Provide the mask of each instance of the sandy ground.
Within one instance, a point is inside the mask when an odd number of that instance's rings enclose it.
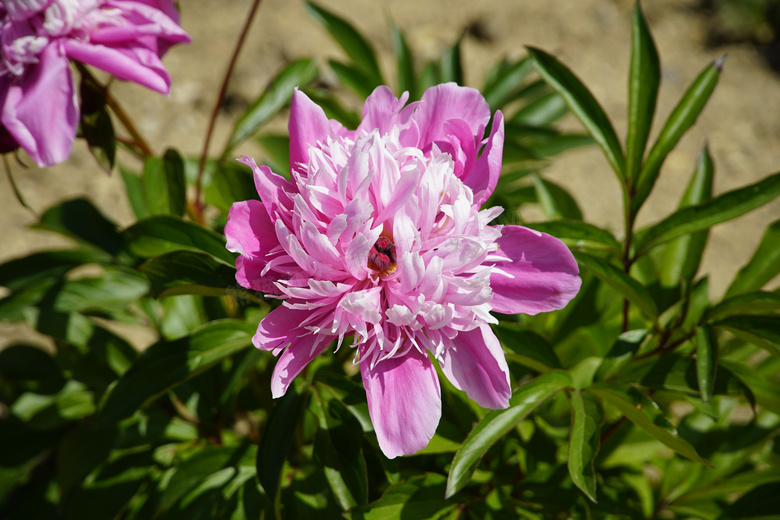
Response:
[[[392,80],[393,68],[388,22],[393,19],[405,32],[420,61],[435,58],[459,36],[468,25],[479,21],[488,39],[464,38],[463,49],[467,84],[480,87],[486,71],[501,56],[517,57],[524,54],[524,45],[535,45],[555,54],[581,77],[601,102],[622,137],[625,131],[631,0],[394,0],[387,2],[360,0],[320,0],[320,4],[351,20],[363,34],[372,35],[384,70]],[[695,127],[668,158],[658,185],[639,218],[639,225],[654,222],[675,208],[700,148],[708,141],[716,166],[715,192],[720,193],[754,182],[780,168],[780,76],[772,74],[752,48],[733,46],[713,51],[704,48],[704,22],[691,9],[696,0],[648,0],[643,3],[661,56],[663,78],[655,126],[664,120],[689,83],[708,62],[727,52],[725,71],[712,100]],[[183,0],[182,26],[194,37],[192,45],[175,47],[164,60],[174,80],[170,99],[132,84],[117,84],[114,92],[157,152],[171,145],[187,155],[199,154],[212,104],[234,42],[251,4],[251,0]],[[323,63],[330,57],[342,57],[342,52],[306,13],[302,0],[265,0],[239,62],[229,93],[239,100],[252,101],[286,60],[311,54]],[[82,142],[77,142],[70,160],[49,170],[13,168],[18,186],[38,214],[59,200],[85,195],[121,225],[128,225],[133,218],[124,197],[121,177],[116,173],[108,177],[97,168]],[[613,175],[599,151],[594,147],[570,152],[556,160],[546,174],[576,194],[588,221],[622,234],[619,191]],[[767,223],[780,218],[780,201],[713,229],[702,269],[711,275],[712,296],[721,295],[736,271],[750,258]],[[0,236],[0,261],[68,243],[56,236],[27,229],[37,218],[16,201],[5,175],[0,175]],[[211,149],[218,154],[237,113],[221,115]],[[20,334],[20,327],[0,324],[0,341]],[[122,157],[123,164],[133,168],[140,167],[132,157]],[[251,145],[236,150],[237,154],[257,152]],[[578,129],[577,121],[567,120],[566,128]]]

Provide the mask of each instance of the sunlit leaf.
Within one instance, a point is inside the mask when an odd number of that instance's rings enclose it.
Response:
[[[759,289],[780,272],[780,235],[780,219],[768,226],[757,249],[750,260],[739,272],[726,293],[726,297]]]
[[[206,253],[232,266],[235,261],[233,255],[225,248],[225,238],[209,229],[171,215],[157,215],[137,222],[123,232],[128,248],[135,254],[144,258],[148,258],[179,250],[186,250]]]
[[[457,502],[444,498],[445,478],[441,475],[433,473],[426,473],[421,475],[413,476],[390,487],[385,491],[380,499],[365,506],[355,508],[345,513],[345,517],[351,520],[388,520],[394,518],[402,518],[410,520],[432,520],[446,518],[446,514],[457,507]]]
[[[593,396],[575,391],[570,394],[570,400],[572,411],[572,421],[570,434],[568,464],[569,473],[575,485],[581,490],[595,503],[596,499],[596,479],[593,462],[599,450],[600,444],[599,431],[603,422],[603,412],[600,402]]]
[[[417,92],[416,77],[414,67],[414,62],[411,49],[409,47],[404,34],[397,25],[392,24],[390,28],[396,62],[398,78],[398,94],[405,92],[409,92],[409,96],[411,100],[417,100]]]
[[[780,357],[780,319],[776,316],[744,315],[735,315],[717,321],[711,324],[716,327],[724,328],[728,330],[744,340],[766,349],[775,355]]]
[[[738,314],[760,314],[780,311],[780,294],[773,292],[768,292],[758,291],[744,294],[740,294],[725,299],[720,303],[710,309],[707,313],[707,319],[714,320]]]
[[[547,372],[556,368],[562,368],[553,348],[544,338],[527,328],[507,323],[500,323],[492,327],[501,342],[510,352],[506,354],[509,360],[518,362],[541,373]]]
[[[184,171],[184,162],[176,150],[168,149],[162,159],[154,157],[148,158],[144,164],[143,173],[143,180],[146,203],[150,214],[171,214],[179,216],[183,215],[186,204],[186,187]]]
[[[459,39],[454,44],[443,52],[441,57],[440,74],[440,79],[442,83],[453,82],[463,86],[464,81],[463,76],[463,70],[461,56],[461,40]]]
[[[616,251],[620,251],[620,246],[613,234],[606,230],[595,226],[586,222],[571,220],[553,220],[555,221],[544,222],[524,223],[525,226],[551,235],[561,239],[568,239],[574,241],[578,244],[582,242],[584,246],[592,243],[607,247]]]

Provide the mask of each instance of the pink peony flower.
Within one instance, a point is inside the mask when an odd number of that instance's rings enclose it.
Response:
[[[68,156],[75,136],[79,118],[76,91],[68,60],[73,59],[96,67],[124,80],[132,81],[164,94],[169,92],[170,78],[159,57],[174,43],[190,42],[190,37],[178,26],[178,16],[173,0],[0,0],[0,124],[0,151],[5,152],[21,146],[40,167],[60,163]]]
[[[359,364],[372,421],[382,451],[390,458],[424,449],[435,432],[441,413],[440,385],[431,357],[435,358],[451,383],[485,408],[507,408],[511,391],[505,355],[489,324],[498,322],[490,313],[535,313],[563,308],[578,292],[581,282],[573,255],[558,239],[518,226],[489,226],[503,208],[479,209],[495,188],[500,171],[504,132],[502,113],[496,112],[488,139],[481,140],[491,115],[485,99],[475,90],[446,83],[426,90],[421,101],[404,106],[408,95],[396,99],[387,87],[378,87],[365,103],[362,122],[356,131],[347,131],[298,90],[294,93],[289,124],[292,183],[245,156],[242,161],[253,169],[260,199],[233,204],[225,230],[228,249],[237,253],[237,281],[247,288],[274,293],[285,301],[260,322],[253,344],[280,356],[270,381],[274,398],[283,395],[294,377],[335,339],[338,349],[345,338],[354,334],[355,361]]]

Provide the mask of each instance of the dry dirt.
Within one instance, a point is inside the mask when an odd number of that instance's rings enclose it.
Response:
[[[431,59],[457,39],[467,25],[479,21],[489,40],[466,37],[463,46],[467,84],[480,87],[488,67],[502,56],[517,57],[524,54],[524,45],[537,46],[555,54],[589,86],[612,119],[620,135],[625,133],[627,71],[629,58],[630,14],[634,2],[629,0],[394,0],[383,2],[364,0],[320,0],[320,4],[352,21],[364,35],[370,35],[380,55],[381,65],[391,79],[393,66],[388,22],[393,19],[405,32],[420,61]],[[689,83],[708,62],[728,52],[725,71],[711,101],[695,127],[668,158],[656,190],[640,216],[640,225],[655,221],[675,208],[700,148],[708,141],[716,166],[715,192],[720,193],[754,182],[780,168],[780,76],[772,74],[752,48],[735,46],[716,50],[704,49],[704,22],[691,8],[697,0],[647,0],[643,4],[661,56],[663,76],[656,123],[664,120]],[[131,84],[117,84],[113,90],[157,152],[171,146],[190,156],[200,152],[210,109],[236,37],[246,17],[252,0],[182,0],[182,26],[194,37],[192,45],[173,48],[164,60],[174,80],[170,99]],[[286,60],[310,54],[323,63],[330,57],[342,57],[342,51],[306,13],[302,0],[264,0],[239,61],[230,91],[236,99],[253,100]],[[108,176],[98,169],[81,141],[77,143],[67,163],[46,170],[14,167],[16,182],[29,203],[38,214],[59,200],[85,195],[122,226],[132,221],[119,174]],[[546,173],[577,196],[587,220],[621,234],[620,196],[613,174],[595,147],[568,152],[554,162]],[[735,272],[750,258],[767,223],[780,218],[780,203],[776,203],[713,229],[702,269],[711,275],[712,296],[721,295]],[[0,175],[0,208],[1,261],[39,250],[67,244],[60,237],[27,229],[36,217],[16,201],[5,175]],[[211,151],[219,153],[236,113],[220,115]],[[21,328],[0,323],[0,343],[23,332]],[[123,165],[138,168],[136,160],[123,156]],[[567,128],[579,128],[575,120],[566,121]],[[255,153],[250,145],[236,153]]]

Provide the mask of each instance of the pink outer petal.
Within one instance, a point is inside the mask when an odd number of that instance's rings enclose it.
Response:
[[[299,164],[309,164],[309,146],[314,145],[318,142],[326,142],[328,137],[336,136],[331,123],[322,108],[316,104],[302,92],[296,88],[293,94],[288,125],[290,140],[290,165],[293,170],[297,169]]]
[[[134,82],[163,94],[168,94],[171,81],[169,76],[158,56],[155,52],[147,48],[138,46],[121,46],[111,47],[86,43],[71,39],[66,39],[63,43],[67,56],[73,59],[94,66],[111,74],[120,79]]]
[[[411,105],[404,110],[402,117],[408,117],[408,111],[413,111],[409,119],[421,130],[417,143],[401,143],[407,146],[416,146],[425,152],[429,150],[431,144],[436,141],[446,141],[446,133],[443,125],[448,119],[456,118],[464,120],[472,130],[472,135],[481,140],[485,128],[490,118],[490,111],[489,106],[480,92],[472,88],[459,86],[454,83],[447,83],[432,87],[426,90],[419,103]]]
[[[496,187],[502,166],[502,158],[504,139],[504,122],[502,113],[498,110],[494,117],[490,135],[487,143],[480,157],[472,168],[462,176],[462,181],[474,191],[474,204],[479,207],[490,197]]]
[[[248,200],[234,203],[230,210],[225,228],[225,233],[227,240],[226,249],[242,254],[236,260],[236,266],[237,270],[236,279],[242,286],[255,290],[270,293],[280,293],[272,283],[278,279],[277,272],[269,272],[265,276],[262,272],[267,263],[266,255],[273,249],[279,245],[274,226],[267,214],[265,206],[258,200]]]
[[[363,110],[362,120],[358,128],[358,135],[362,135],[362,132],[369,133],[374,129],[378,129],[381,136],[387,134],[398,122],[398,116],[406,102],[408,98],[408,92],[404,92],[398,100],[387,86],[378,86],[366,100]]]
[[[288,344],[295,341],[297,335],[312,335],[306,329],[300,330],[298,328],[307,317],[310,312],[292,309],[282,306],[274,310],[261,320],[259,324],[256,332],[252,340],[255,347],[262,350],[274,350],[283,348]]]
[[[513,261],[498,262],[495,267],[515,277],[511,278],[496,272],[491,275],[490,284],[493,291],[492,310],[500,313],[509,314],[521,313],[534,314],[563,308],[578,293],[581,283],[577,264],[571,252],[561,241],[549,235],[518,226],[503,226],[502,235],[497,241],[500,247],[498,252]]]
[[[439,383],[435,369],[427,356],[412,348],[407,354],[399,358],[392,358],[379,362],[372,370],[367,359],[360,365],[363,384],[366,390],[370,416],[382,451],[389,458],[412,454],[424,448],[428,443],[434,434],[441,415],[441,396]]]
[[[150,6],[161,11],[174,21],[178,23],[179,21],[179,13],[175,5],[174,0],[110,0],[109,4],[125,9],[124,4],[142,4]]]
[[[59,46],[55,43],[47,46],[39,55],[39,63],[35,66],[29,66],[30,70],[24,77],[20,84],[11,84],[8,88],[2,108],[1,123],[19,144],[39,166],[50,166],[64,161],[68,156],[75,138],[78,121],[78,107],[68,61],[61,51]]]
[[[293,379],[321,352],[328,346],[330,342],[315,334],[309,333],[297,339],[286,349],[282,353],[274,369],[271,379],[271,388],[273,398],[278,398],[284,395]]]
[[[441,366],[444,373],[455,387],[466,392],[469,397],[483,407],[494,409],[508,408],[511,392],[508,368],[502,348],[488,324],[482,324],[479,328],[465,332],[459,332],[457,336],[443,352]]]

